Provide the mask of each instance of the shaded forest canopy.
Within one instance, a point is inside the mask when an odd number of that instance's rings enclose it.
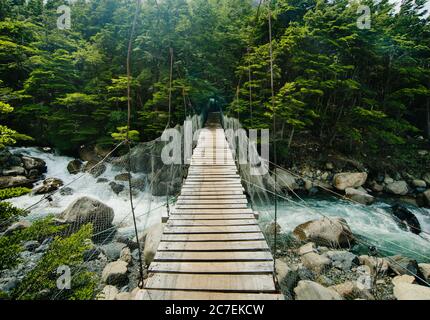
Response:
[[[389,161],[395,166],[429,167],[430,163],[427,155],[420,159],[419,150],[428,148],[427,141],[416,137],[430,138],[430,24],[424,9],[425,0],[404,0],[398,12],[388,1],[304,0],[272,0],[275,85],[275,105],[277,117],[280,162],[290,162],[298,145],[318,144],[317,152],[337,152],[350,155],[358,159],[386,165],[376,160],[392,156]],[[82,144],[95,143],[110,147],[127,122],[127,91],[126,62],[128,41],[136,4],[135,0],[78,0],[71,4],[72,21],[71,30],[58,30],[57,25],[57,8],[68,1],[48,0],[44,6],[42,0],[2,0],[0,8],[0,98],[3,136],[13,136],[9,128],[19,131],[15,140],[34,138],[36,144],[53,146],[64,152],[74,153]],[[245,127],[271,128],[273,111],[271,100],[270,86],[267,1],[259,7],[258,2],[249,0],[148,0],[143,3],[133,42],[132,63],[132,81],[133,129],[138,131],[140,140],[147,141],[159,136],[168,121],[170,47],[174,53],[172,100],[172,125],[183,121],[186,115],[195,113],[207,107],[210,99],[216,99],[217,105],[241,120]],[[368,5],[371,13],[371,29],[357,28],[358,5]],[[2,137],[6,145],[14,142]]]

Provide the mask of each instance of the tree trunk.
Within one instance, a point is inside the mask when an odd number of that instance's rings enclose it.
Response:
[[[430,139],[430,98],[427,98],[426,101],[426,114],[427,134],[427,138]]]
[[[288,143],[288,149],[289,151],[293,140],[293,139],[295,131],[295,129],[293,126],[291,132]]]

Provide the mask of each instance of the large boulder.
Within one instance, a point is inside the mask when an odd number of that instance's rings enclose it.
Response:
[[[337,248],[337,247],[348,248],[354,243],[355,239],[351,230],[344,219],[340,218],[324,218],[322,219],[309,221],[296,227],[293,232],[294,236],[299,240],[308,242],[311,241],[321,246],[327,246]]]
[[[114,217],[114,210],[108,206],[97,200],[87,197],[83,197],[76,200],[68,206],[64,212],[59,217],[60,221],[64,223],[70,224],[73,230],[78,230],[83,225],[89,223],[93,223],[94,233],[99,233],[111,227]]]
[[[339,190],[344,190],[348,188],[356,188],[362,186],[366,181],[368,176],[366,172],[361,172],[357,173],[340,173],[335,175],[333,179],[333,183],[335,187]]]
[[[333,266],[333,267],[346,271],[350,270],[352,267],[359,264],[359,260],[357,256],[350,252],[346,251],[329,251],[323,254],[330,259]]]
[[[286,262],[280,259],[276,259],[276,273],[278,281],[279,282],[283,282],[286,277],[290,271],[290,269],[288,266]]]
[[[405,182],[407,181],[396,181],[392,183],[386,185],[385,190],[390,193],[397,195],[407,195],[409,191],[408,184]]]
[[[24,156],[21,158],[24,168],[28,171],[35,169],[39,171],[41,173],[45,173],[47,169],[47,167],[45,161],[41,159],[30,157]]]
[[[76,174],[80,172],[83,164],[81,160],[77,159],[70,161],[67,167],[68,172],[71,174]]]
[[[415,284],[400,281],[399,280],[394,287],[393,293],[396,299],[399,300],[430,300],[430,287],[427,287]]]
[[[115,261],[119,259],[121,255],[121,251],[126,247],[126,244],[117,242],[114,242],[101,246],[101,249],[102,251],[108,259],[110,261]]]
[[[19,166],[14,166],[8,169],[3,170],[2,173],[3,176],[13,176],[26,175],[26,171],[23,167]]]
[[[323,286],[315,282],[311,281],[304,280],[299,282],[297,287],[294,289],[296,300],[343,300],[339,293],[332,289]]]
[[[346,196],[350,199],[354,201],[365,205],[369,205],[373,203],[374,203],[375,199],[374,197],[363,191],[352,188],[347,188],[345,191]]]
[[[430,206],[430,189],[429,189],[423,193],[424,198],[427,205]]]
[[[49,193],[58,190],[64,184],[62,180],[54,178],[49,178],[43,181],[43,185],[33,191],[35,193],[33,194],[39,195]]]
[[[107,168],[105,164],[101,163],[97,163],[96,161],[88,161],[83,167],[83,171],[86,172],[90,173],[92,175],[96,178],[100,176],[105,172]]]
[[[112,182],[109,183],[109,185],[114,193],[118,195],[123,191],[124,191],[125,187],[124,185],[117,183],[112,181]]]
[[[317,274],[321,273],[329,268],[331,264],[331,260],[325,256],[324,255],[320,255],[314,252],[310,252],[301,256],[301,260],[304,266]]]
[[[33,183],[33,181],[24,176],[0,176],[0,189],[16,187],[32,187]]]
[[[278,187],[288,190],[295,190],[299,188],[299,186],[296,181],[296,179],[293,175],[286,171],[282,169],[276,168],[275,172],[276,174],[276,179]]]
[[[416,234],[420,234],[421,232],[421,226],[419,221],[413,213],[405,207],[399,204],[396,204],[391,207],[391,211],[394,217],[396,222],[401,228],[409,231]]]
[[[149,229],[146,233],[146,237],[144,234],[145,240],[145,242],[143,254],[146,265],[148,265],[152,262],[158,248],[159,244],[161,241],[163,230],[163,225],[160,223],[149,228]]]
[[[120,260],[118,261],[112,262],[106,265],[107,266],[103,269],[102,276],[102,281],[107,284],[110,285],[117,286],[121,286],[119,287],[126,285],[128,282],[128,278],[127,273],[128,271],[126,262]]]
[[[425,281],[430,282],[430,263],[420,263],[419,265],[419,269],[421,273],[422,274]]]

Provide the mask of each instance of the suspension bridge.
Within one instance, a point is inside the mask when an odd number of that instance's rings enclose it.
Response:
[[[248,203],[233,156],[218,118],[218,114],[213,113],[209,115],[205,130],[201,132],[191,160],[188,176],[183,186],[174,210],[165,226],[161,241],[154,259],[149,268],[149,275],[145,283],[145,298],[156,300],[217,299],[250,300],[256,299],[281,300],[285,298],[277,291],[274,270],[274,261],[268,245],[254,215],[253,210],[248,207]]]

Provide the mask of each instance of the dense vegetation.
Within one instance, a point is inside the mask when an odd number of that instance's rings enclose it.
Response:
[[[418,168],[430,165],[429,156],[419,156],[418,149],[428,146],[418,136],[430,137],[430,24],[423,7],[425,0],[404,0],[398,13],[389,1],[361,1],[371,9],[371,29],[359,29],[357,25],[359,3],[345,0],[272,0],[275,102],[280,161],[287,162],[295,155],[289,148],[296,146],[319,146],[315,150],[344,154],[375,165],[412,166]],[[56,26],[58,6],[65,1],[48,0],[44,7],[41,0],[18,1],[4,0],[0,7],[0,97],[2,112],[7,112],[7,126],[35,139],[37,144],[48,144],[66,152],[75,152],[81,145],[95,142],[107,147],[123,136],[126,123],[127,92],[126,61],[128,41],[136,4],[136,0],[77,0],[72,3],[72,26],[70,30],[59,30]],[[271,127],[273,111],[270,90],[268,16],[267,1],[258,7],[258,1],[244,0],[149,0],[144,2],[137,24],[132,53],[132,95],[134,139],[149,140],[159,135],[168,122],[170,52],[174,52],[171,125],[182,121],[186,114],[194,113],[208,106],[211,97],[248,127]],[[1,144],[15,142],[4,138],[7,127],[1,127]]]

